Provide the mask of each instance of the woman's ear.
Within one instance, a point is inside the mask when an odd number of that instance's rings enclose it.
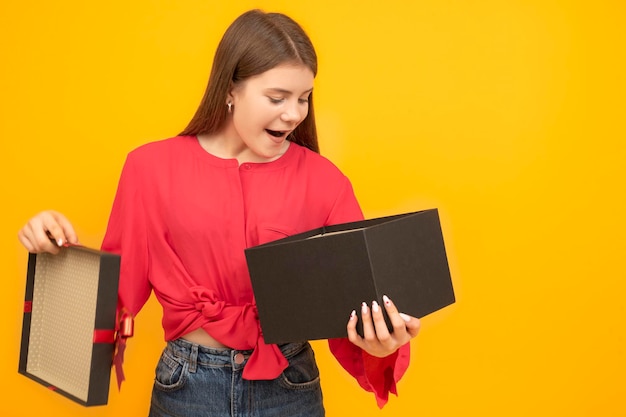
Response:
[[[234,100],[234,96],[236,88],[236,85],[231,81],[229,85],[229,86],[226,98],[226,103],[231,102],[231,104]]]

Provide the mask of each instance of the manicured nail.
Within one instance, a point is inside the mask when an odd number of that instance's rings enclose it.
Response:
[[[57,239],[57,242],[56,242],[59,247],[63,246],[63,242],[64,243],[62,238]]]
[[[368,312],[368,307],[366,303],[364,301],[362,304],[361,311],[362,309],[362,314],[367,314]]]
[[[406,322],[410,322],[411,321],[411,317],[404,313],[399,313],[400,317]]]
[[[375,301],[373,301],[372,304],[372,311],[376,313],[378,313],[380,310],[378,303]]]
[[[354,320],[356,317],[356,311],[354,310],[353,309],[350,315],[350,320]]]
[[[383,295],[383,299],[384,303],[386,306],[390,306],[391,304],[391,300],[385,295]]]

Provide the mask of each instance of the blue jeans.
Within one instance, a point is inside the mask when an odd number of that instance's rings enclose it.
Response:
[[[275,380],[244,380],[241,374],[251,352],[226,349],[212,349],[180,339],[168,343],[162,354],[157,366],[149,417],[323,417],[324,412],[319,373],[311,346],[306,342],[285,344],[279,347],[289,362],[289,367]]]

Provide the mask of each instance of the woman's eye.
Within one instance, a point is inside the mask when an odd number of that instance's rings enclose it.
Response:
[[[301,98],[298,100],[300,104],[304,104],[309,102],[308,97],[306,98]]]
[[[278,98],[268,97],[271,103],[276,104],[278,104],[282,103],[284,99],[280,98]]]

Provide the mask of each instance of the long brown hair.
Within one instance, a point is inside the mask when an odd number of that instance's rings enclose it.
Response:
[[[194,116],[184,131],[180,135],[212,134],[220,130],[228,117],[228,111],[225,104],[227,96],[232,87],[238,83],[282,64],[302,64],[309,68],[315,76],[317,72],[317,58],[313,45],[304,30],[293,20],[284,14],[276,13],[266,13],[259,10],[250,10],[237,18],[224,33],[216,51],[210,76],[204,96]],[[319,153],[313,103],[313,93],[309,97],[309,110],[307,116],[287,138],[293,142]]]

